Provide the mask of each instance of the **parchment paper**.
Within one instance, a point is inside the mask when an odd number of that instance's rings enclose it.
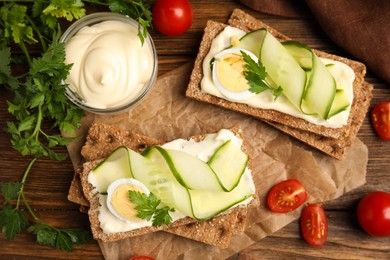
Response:
[[[301,208],[287,214],[272,213],[266,206],[266,195],[270,188],[278,182],[290,178],[297,178],[302,181],[309,195],[308,202],[323,202],[334,199],[351,190],[364,184],[368,157],[367,148],[358,138],[348,151],[345,159],[340,161],[323,154],[295,140],[254,118],[195,101],[185,97],[185,92],[189,79],[193,64],[186,64],[160,77],[146,98],[138,105],[127,112],[111,116],[107,116],[88,114],[83,118],[82,127],[77,134],[86,135],[88,129],[92,122],[102,122],[129,129],[142,134],[163,139],[167,141],[182,137],[187,137],[198,134],[215,132],[222,128],[227,128],[238,125],[242,128],[245,141],[251,154],[253,173],[257,192],[260,198],[260,206],[250,210],[245,231],[234,236],[228,249],[221,249],[164,232],[158,232],[110,243],[98,242],[103,254],[106,259],[126,259],[134,255],[147,255],[160,259],[224,259],[236,253],[268,235],[280,229],[300,216]],[[68,150],[75,167],[81,162],[80,150],[84,141],[82,138],[68,146]]]

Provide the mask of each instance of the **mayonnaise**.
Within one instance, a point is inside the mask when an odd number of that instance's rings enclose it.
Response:
[[[94,25],[84,27],[77,32],[66,44],[66,64],[74,64],[66,81],[69,85],[70,89],[81,97],[87,106],[98,108],[113,108],[121,106],[136,98],[145,83],[149,81],[153,72],[154,64],[153,52],[151,46],[146,42],[142,45],[137,33],[137,28],[133,25],[119,21],[109,20]]]
[[[244,100],[234,99],[230,99],[222,94],[215,84],[212,71],[210,69],[210,61],[220,52],[231,45],[231,40],[233,39],[240,38],[246,34],[245,32],[237,28],[228,26],[218,35],[213,39],[210,50],[203,62],[203,72],[204,76],[201,82],[201,90],[206,93],[228,100],[239,103],[243,103],[253,107],[265,109],[270,109],[274,110],[307,120],[312,123],[325,126],[331,128],[338,128],[347,124],[350,108],[351,106],[345,111],[341,112],[327,120],[322,119],[318,116],[304,114],[299,110],[283,95],[279,96],[276,100],[271,91],[265,91],[261,93]],[[354,71],[346,64],[336,61],[328,59],[321,59],[324,64],[334,64],[331,72],[337,83],[338,87],[344,89],[349,98],[351,105],[353,99],[353,82],[355,78]]]

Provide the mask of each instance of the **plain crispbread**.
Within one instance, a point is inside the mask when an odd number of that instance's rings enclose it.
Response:
[[[315,51],[318,56],[343,62],[350,66],[355,72],[354,91],[354,99],[347,125],[337,129],[320,126],[310,123],[302,119],[291,116],[277,111],[254,108],[247,105],[228,101],[202,92],[200,85],[203,77],[202,63],[210,48],[212,40],[228,25],[212,21],[208,21],[199,49],[186,93],[187,96],[197,100],[253,116],[262,120],[308,144],[338,159],[344,158],[346,149],[352,144],[362,123],[370,103],[372,86],[364,81],[364,76],[366,72],[365,64],[316,50]],[[232,14],[228,22],[229,25],[236,27],[245,31],[250,31],[261,28],[267,28],[275,37],[281,41],[289,40],[289,38],[281,33],[251,16],[236,8]]]
[[[243,230],[247,213],[247,207],[236,207],[207,221],[198,222],[190,218],[181,219],[166,227],[155,228],[149,227],[131,231],[112,234],[106,234],[101,230],[98,215],[99,201],[96,195],[93,191],[93,186],[87,182],[87,175],[91,169],[104,158],[108,156],[115,148],[121,145],[125,145],[135,150],[141,150],[148,145],[153,145],[162,144],[163,141],[130,132],[126,130],[103,124],[95,123],[91,127],[88,133],[87,140],[82,150],[82,154],[87,161],[76,175],[79,175],[84,194],[84,200],[88,201],[89,209],[89,216],[91,224],[91,229],[95,238],[104,241],[114,241],[160,230],[219,247],[224,248],[228,246],[233,235]],[[255,206],[259,201],[255,195],[249,206]],[[191,138],[196,141],[200,141],[204,138],[204,134]],[[234,128],[230,130],[240,136],[240,128]],[[75,195],[75,197],[79,201],[83,201]]]

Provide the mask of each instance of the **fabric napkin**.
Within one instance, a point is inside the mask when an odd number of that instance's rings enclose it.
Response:
[[[356,59],[366,64],[369,70],[370,70],[389,83],[390,82],[390,1],[386,0],[377,0],[373,1],[361,0],[348,1],[332,0],[321,1],[315,0],[300,0],[296,1],[288,0],[239,0],[244,4],[258,11],[288,17],[299,17],[313,15],[330,39],[349,53]]]

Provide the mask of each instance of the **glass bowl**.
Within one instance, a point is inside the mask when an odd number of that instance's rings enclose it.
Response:
[[[67,80],[63,83],[67,84],[67,89],[65,94],[69,100],[82,109],[93,113],[102,114],[109,114],[118,113],[129,109],[139,103],[148,93],[156,80],[158,69],[158,61],[157,54],[152,37],[148,34],[144,41],[143,45],[147,45],[151,52],[150,55],[152,58],[151,64],[152,68],[151,74],[146,81],[142,81],[143,84],[138,85],[136,93],[129,99],[121,102],[117,105],[109,105],[89,104],[92,102],[85,101],[89,98],[83,98],[81,92],[75,89],[75,87],[72,88]],[[107,21],[117,21],[125,23],[133,27],[138,30],[139,23],[133,19],[127,16],[119,14],[107,12],[99,12],[97,13],[89,14],[73,23],[63,34],[59,41],[65,43],[65,45],[83,28],[87,26],[89,27]],[[86,66],[80,65],[80,71],[88,69],[88,66],[94,70],[95,68],[99,68],[100,65],[92,62],[86,62],[90,65],[85,65],[86,63],[82,62],[80,63]],[[132,68],[128,68],[126,69],[130,82],[132,75],[137,77],[137,75],[131,74],[129,70],[127,70]],[[93,84],[87,84],[89,88],[94,88]],[[110,98],[110,93],[105,98]],[[80,82],[79,79],[73,82]],[[138,40],[140,40],[137,35]]]

